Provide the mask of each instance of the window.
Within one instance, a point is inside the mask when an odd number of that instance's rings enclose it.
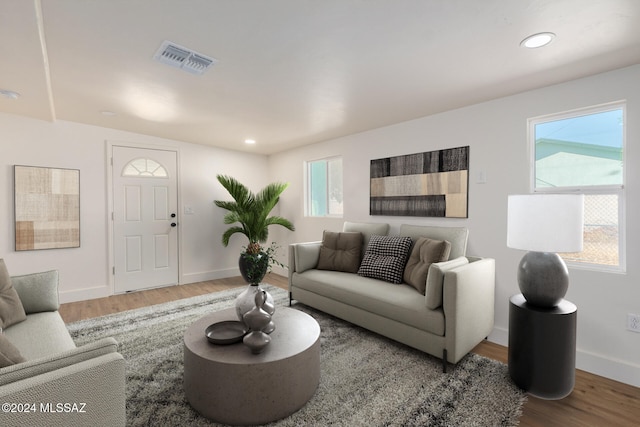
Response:
[[[569,193],[581,193],[585,195],[584,247],[582,253],[560,254],[566,261],[576,265],[587,265],[596,266],[600,269],[619,271],[624,271],[624,223],[623,219],[624,193],[624,171],[625,103],[616,103],[597,107],[529,120],[529,137],[533,152],[533,179],[532,186],[534,192]]]
[[[342,216],[343,212],[342,157],[333,157],[325,159],[308,162],[306,164],[307,183],[306,216]]]
[[[149,177],[164,178],[168,177],[166,169],[154,160],[145,158],[139,158],[131,161],[123,168],[122,176],[131,177]]]

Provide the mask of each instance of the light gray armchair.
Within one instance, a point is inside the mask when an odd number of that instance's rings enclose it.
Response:
[[[56,271],[11,277],[11,281],[19,296],[27,316],[26,320],[8,327],[3,331],[6,337],[20,352],[27,361],[0,368],[0,404],[3,404],[0,422],[3,426],[36,425],[45,426],[124,426],[126,422],[125,409],[125,360],[117,351],[117,342],[112,338],[105,338],[87,345],[76,347],[58,311],[58,275]]]

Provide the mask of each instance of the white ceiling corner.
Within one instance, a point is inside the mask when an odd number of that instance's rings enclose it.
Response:
[[[321,2],[293,0],[248,1],[196,0],[109,0],[99,1],[51,0],[43,1],[3,0],[0,4],[0,57],[10,59],[0,61],[0,88],[20,92],[19,100],[0,99],[0,112],[22,115],[43,120],[63,120],[107,127],[195,143],[267,154],[306,144],[343,136],[557,83],[640,63],[640,1],[634,0],[447,0],[373,0],[325,0]],[[200,76],[161,64],[152,58],[165,39],[218,62]],[[527,35],[547,30],[558,34],[547,48],[528,50],[519,46]],[[257,140],[255,146],[243,144],[248,137]],[[102,115],[101,111],[115,111],[115,116]]]

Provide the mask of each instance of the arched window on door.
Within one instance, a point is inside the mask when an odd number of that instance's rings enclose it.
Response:
[[[157,162],[148,158],[138,158],[129,162],[123,169],[122,176],[129,177],[168,178],[167,170]]]

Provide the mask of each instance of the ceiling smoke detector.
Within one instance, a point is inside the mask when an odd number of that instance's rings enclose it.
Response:
[[[157,61],[174,67],[182,69],[193,74],[201,75],[209,68],[217,62],[217,60],[206,56],[169,41],[164,41],[154,56]]]

